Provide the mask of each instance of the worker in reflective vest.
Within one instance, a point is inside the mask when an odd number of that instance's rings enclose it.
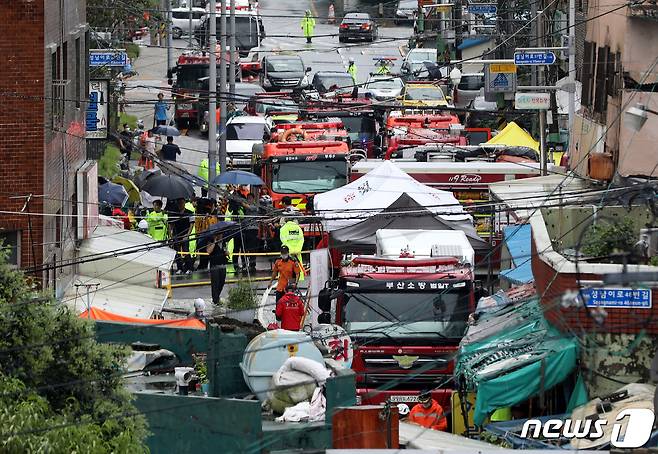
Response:
[[[209,174],[208,165],[209,167],[208,159],[203,159],[200,163],[197,173],[198,177],[199,177],[208,182]],[[204,198],[207,194],[208,189],[208,185],[205,185],[202,189],[202,195]],[[216,164],[216,175],[220,175],[220,165],[218,161]]]
[[[447,420],[441,406],[434,400],[433,400],[429,391],[424,391],[418,396],[419,403],[414,406],[411,410],[408,418],[408,422],[414,423],[433,430],[446,431],[447,429]]]
[[[306,9],[305,15],[301,22],[301,27],[308,43],[311,43],[314,32],[315,23],[315,19],[311,15],[311,11]]]
[[[301,272],[299,277],[299,281],[304,281],[304,270],[303,270],[301,253],[303,249],[304,241],[304,232],[296,220],[288,220],[280,229],[280,238],[281,244],[288,247],[290,255],[295,257],[300,264]]]
[[[148,224],[148,234],[156,241],[162,241],[167,239],[168,227],[168,215],[162,211],[162,200],[155,200],[153,203],[153,211],[150,211],[145,218]]]

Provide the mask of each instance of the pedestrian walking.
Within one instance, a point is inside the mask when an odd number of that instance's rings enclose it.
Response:
[[[163,205],[162,200],[158,199],[153,201],[153,210],[149,212],[145,218],[148,224],[148,234],[156,241],[163,241],[167,239],[168,231],[167,225],[168,225],[168,215],[161,210]]]
[[[442,407],[434,400],[433,400],[429,391],[423,391],[418,398],[419,403],[412,408],[409,415],[408,421],[433,430],[446,431],[447,429],[447,421]]]
[[[176,162],[176,156],[181,155],[181,151],[178,145],[174,144],[174,140],[172,136],[167,136],[166,140],[167,142],[161,149],[161,156],[164,160]]]
[[[220,302],[220,296],[226,281],[226,266],[228,263],[228,259],[222,234],[217,234],[213,236],[212,240],[207,246],[207,251],[209,254],[210,274],[212,301],[217,306]]]
[[[174,241],[174,248],[177,252],[175,261],[177,269],[176,274],[191,274],[193,267],[193,261],[189,251],[189,238],[194,226],[194,213],[186,208],[186,204],[184,199],[178,199],[176,202],[176,211],[170,213],[172,220],[170,223],[170,236]]]
[[[311,11],[306,9],[305,15],[301,22],[301,27],[308,43],[311,43],[314,32],[315,23],[315,19],[311,15]]]
[[[350,57],[349,60],[348,65],[347,72],[352,78],[354,84],[356,84],[357,78],[357,68],[355,64],[355,61],[353,57]]]
[[[164,100],[164,94],[160,92],[157,96],[158,100],[154,106],[154,126],[163,125],[167,125],[167,112],[170,107]]]
[[[295,291],[296,289],[295,285],[289,283],[286,287],[286,293],[276,302],[275,315],[277,320],[280,321],[280,325],[281,329],[293,331],[299,331],[301,328],[302,321],[305,314],[305,306],[303,301]]]
[[[284,294],[286,288],[289,283],[296,284],[301,271],[301,265],[295,258],[290,256],[288,246],[281,246],[281,257],[275,261],[271,278],[268,287],[272,285],[273,281],[278,278],[276,289],[276,301],[278,302]]]

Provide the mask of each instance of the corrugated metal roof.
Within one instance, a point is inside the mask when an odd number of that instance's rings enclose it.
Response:
[[[123,282],[119,282],[80,275],[74,280],[73,284],[65,293],[61,301],[77,313],[81,313],[87,309],[87,301],[86,288],[79,285],[96,283],[100,285],[90,287],[89,297],[90,305],[118,315],[149,319],[154,311],[160,312],[167,298],[167,290],[134,285]]]

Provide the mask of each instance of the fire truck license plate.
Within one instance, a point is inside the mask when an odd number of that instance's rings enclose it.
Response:
[[[390,402],[395,403],[418,402],[418,397],[416,396],[395,395],[390,397]]]

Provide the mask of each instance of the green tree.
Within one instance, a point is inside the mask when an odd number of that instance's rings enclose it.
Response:
[[[30,286],[22,273],[9,267],[4,253],[0,253],[0,360],[2,374],[0,383],[0,452],[86,452],[93,446],[92,452],[146,452],[145,439],[148,433],[145,419],[132,404],[132,396],[123,385],[122,374],[127,352],[126,348],[95,342],[93,323],[79,318],[50,297],[42,295]],[[55,439],[59,439],[57,446],[78,446],[74,449],[31,449],[34,446],[54,447]],[[33,427],[40,430],[31,432]]]

